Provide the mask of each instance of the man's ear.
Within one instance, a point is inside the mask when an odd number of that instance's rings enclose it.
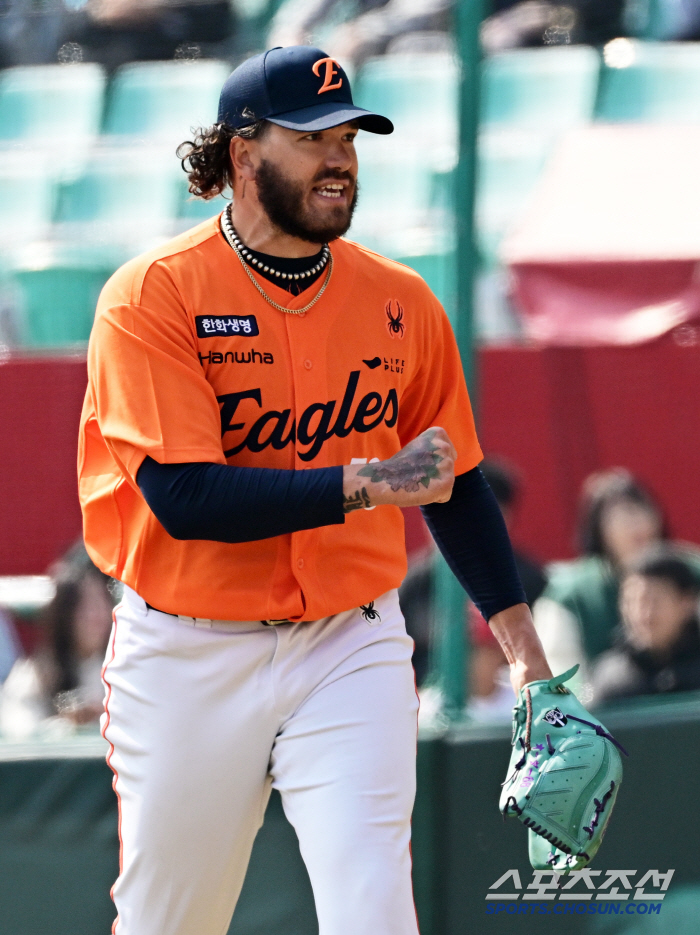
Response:
[[[252,159],[251,144],[253,141],[247,140],[241,137],[233,137],[231,141],[229,150],[231,161],[235,176],[247,181],[254,181],[256,174],[255,166]]]

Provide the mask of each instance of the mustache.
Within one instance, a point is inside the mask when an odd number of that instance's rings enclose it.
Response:
[[[311,183],[332,180],[344,181],[346,180],[350,181],[353,185],[356,183],[356,177],[348,170],[341,170],[336,168],[324,170],[316,174]]]

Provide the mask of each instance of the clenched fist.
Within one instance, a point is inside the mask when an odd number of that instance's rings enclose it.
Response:
[[[387,460],[360,466],[353,465],[344,467],[343,486],[345,512],[385,504],[391,504],[403,507],[448,501],[451,496],[454,479],[454,466],[456,451],[446,432],[441,427],[431,427]]]

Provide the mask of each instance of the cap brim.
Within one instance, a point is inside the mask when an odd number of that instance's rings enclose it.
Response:
[[[310,132],[327,129],[352,121],[357,121],[361,129],[378,134],[387,135],[393,132],[394,128],[393,123],[386,117],[363,109],[351,104],[336,102],[325,102],[291,112],[273,115],[266,117],[268,121],[289,129]]]

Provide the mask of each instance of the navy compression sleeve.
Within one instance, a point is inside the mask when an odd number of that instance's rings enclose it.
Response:
[[[161,464],[147,456],[138,471],[136,480],[149,507],[169,534],[176,539],[198,539],[234,543],[253,541],[327,525],[344,523],[343,502],[343,467],[291,470],[239,467],[205,462]]]
[[[516,567],[509,538],[501,512],[493,493],[480,468],[477,467],[456,478],[451,499],[445,503],[434,503],[421,508],[432,535],[451,569],[487,621],[498,612],[526,600]]]

